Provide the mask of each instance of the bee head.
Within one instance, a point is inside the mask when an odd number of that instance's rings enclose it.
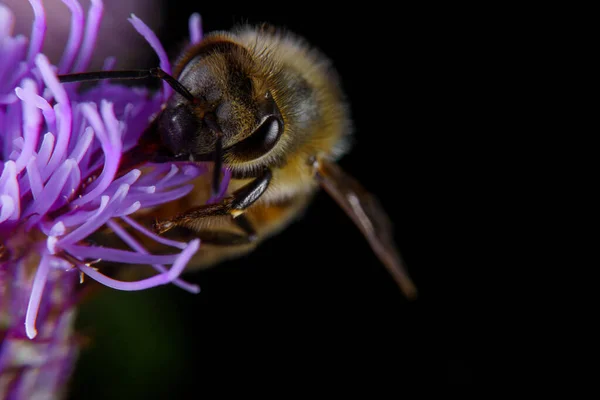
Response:
[[[179,67],[178,82],[190,92],[192,100],[179,93],[174,94],[159,117],[158,125],[163,143],[177,158],[199,160],[211,160],[215,158],[215,151],[222,149],[224,160],[250,161],[259,158],[269,152],[276,144],[284,129],[284,122],[276,102],[263,79],[253,73],[252,61],[244,49],[231,42],[220,42],[216,44],[209,41],[204,50],[194,52],[194,56]]]

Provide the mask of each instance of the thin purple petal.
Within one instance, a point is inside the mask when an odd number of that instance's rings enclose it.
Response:
[[[89,210],[89,211],[78,209],[73,212],[69,214],[66,214],[60,217],[60,222],[64,224],[65,226],[70,227],[74,227],[82,224],[89,220],[97,214],[98,210],[97,209]]]
[[[144,207],[150,207],[172,201],[182,197],[189,193],[193,189],[194,185],[186,185],[168,192],[158,193],[150,197],[143,199],[142,203]]]
[[[37,159],[38,166],[42,168],[45,167],[48,162],[54,148],[55,138],[52,133],[48,132],[43,136],[42,143],[38,152]]]
[[[91,0],[91,6],[88,12],[87,19],[83,41],[80,52],[72,72],[82,72],[86,70],[90,61],[92,54],[94,50],[100,23],[103,15],[103,4],[101,0]]]
[[[143,36],[158,55],[160,68],[164,70],[167,74],[171,74],[171,68],[168,57],[164,48],[154,33],[144,22],[134,15],[132,14],[129,20],[138,33]],[[165,82],[163,82],[163,101],[169,98],[172,92],[171,87]]]
[[[137,194],[135,195],[140,195],[140,194],[144,195],[157,193],[156,192],[156,187],[154,186],[137,186],[133,187],[131,192]]]
[[[75,147],[69,156],[69,158],[75,160],[79,165],[84,156],[88,151],[92,142],[94,137],[94,133],[92,127],[87,127],[83,133],[80,137]]]
[[[65,246],[60,243],[60,247],[63,248],[76,257],[88,259],[101,259],[104,261],[111,261],[130,264],[172,264],[175,260],[177,255],[164,255],[142,254],[135,252],[102,247],[91,246],[73,245]]]
[[[175,176],[179,170],[175,164],[171,164],[169,172],[154,185],[157,187],[161,187],[165,185],[165,183],[169,182],[169,180]]]
[[[200,14],[195,13],[190,16],[189,22],[189,26],[190,40],[191,44],[195,44],[199,43],[202,39],[202,23]]]
[[[75,164],[63,189],[61,193],[64,199],[71,199],[81,182],[81,172],[78,165]],[[63,202],[57,204],[50,210],[54,210],[63,205]]]
[[[84,23],[84,17],[82,8],[78,1],[72,0],[62,0],[70,10],[71,14],[71,27],[69,37],[58,68],[59,74],[64,74],[70,71],[72,65],[81,45]]]
[[[66,159],[66,153],[70,139],[71,123],[72,116],[71,112],[70,105],[66,103],[60,103],[55,105],[54,109],[57,116],[58,123],[57,140],[56,145],[49,162],[48,161],[47,169],[48,173],[54,171],[59,164]],[[77,139],[81,141],[81,138]]]
[[[129,215],[137,211],[141,208],[141,204],[139,201],[135,201],[134,203],[124,208],[120,208],[119,211],[115,212],[114,215],[117,216]]]
[[[24,215],[27,216],[37,214],[41,217],[54,205],[70,174],[72,169],[77,165],[73,160],[66,160],[57,171],[50,179],[39,196],[43,201],[34,202],[25,210]]]
[[[154,233],[132,219],[126,216],[120,217],[128,224],[141,233],[157,242],[169,246],[183,249],[188,245],[185,243],[172,240],[165,238]]]
[[[27,173],[26,175],[29,181],[29,184],[34,200],[38,200],[43,189],[42,179],[39,171],[35,157],[32,158],[26,167]]]
[[[115,116],[114,110],[113,103],[102,100],[100,108],[101,114],[109,135],[109,140],[115,145],[121,146],[122,141],[121,138],[122,137],[121,132],[122,130],[118,120]]]
[[[106,71],[111,70],[113,70],[116,63],[116,58],[112,56],[108,56],[104,61],[103,65],[102,70]],[[103,84],[108,84],[109,82],[109,80],[105,80],[100,82]]]
[[[145,255],[150,253],[138,242],[124,229],[117,223],[111,220],[107,224],[124,242],[134,250]],[[198,285],[191,284],[186,282],[179,278],[177,278],[172,282],[177,286],[189,292],[194,293],[199,293],[200,289]],[[158,264],[151,264],[158,272],[163,273],[167,271],[164,265]],[[186,244],[182,247],[185,248]]]
[[[14,201],[10,196],[2,194],[0,197],[0,222],[7,220],[15,211],[16,207],[16,203]]]
[[[12,161],[5,162],[4,168],[0,177],[0,193],[4,194],[12,199],[12,212],[5,218],[1,222],[7,219],[12,220],[18,219],[20,214],[20,205],[19,188],[17,179],[16,164]]]
[[[24,100],[30,103],[44,112],[52,112],[52,108],[46,99],[33,92],[24,92],[23,88],[16,87],[15,91],[20,99]]]
[[[142,290],[170,283],[180,275],[187,263],[198,249],[200,244],[200,239],[194,239],[189,244],[175,260],[172,267],[168,272],[146,279],[135,282],[124,282],[115,280],[107,277],[82,263],[77,265],[85,274],[105,285],[115,289],[126,291],[133,291]]]
[[[34,81],[30,79],[26,79],[23,83],[23,90],[16,91],[18,97],[20,94],[23,106],[23,119],[24,145],[20,155],[16,162],[16,167],[19,172],[25,167],[36,148],[39,138],[39,131],[42,120],[41,111],[33,103],[32,96],[37,94],[37,86]]]
[[[57,103],[61,103],[69,106],[70,103],[69,98],[63,86],[59,81],[55,73],[52,68],[50,63],[47,57],[42,54],[38,54],[35,59],[35,63],[39,70],[41,74],[43,80],[46,85],[53,95]]]
[[[66,231],[66,227],[65,226],[62,222],[57,222],[59,223],[54,224],[48,232],[47,235],[52,236],[60,236],[64,235]]]
[[[186,164],[178,163],[176,166],[181,172],[173,176],[172,173],[174,164],[171,165],[170,175],[168,180],[160,179],[158,183],[153,183],[159,190],[167,187],[173,187],[188,182],[192,179],[199,176],[207,171],[206,165],[190,164]],[[146,182],[148,181],[155,182],[159,174],[165,173],[165,168],[169,165],[165,164],[152,164],[156,169],[150,174],[158,173],[155,175],[148,174],[148,179],[146,179],[146,175],[141,178],[140,182]]]
[[[27,309],[25,321],[25,327],[26,333],[29,339],[33,339],[37,334],[35,323],[47,278],[50,267],[48,257],[47,255],[43,255],[35,275],[32,287],[32,290]]]
[[[133,185],[141,175],[141,171],[137,169],[134,169],[129,172],[121,177],[115,180],[111,183],[111,188],[117,189],[121,184]],[[113,194],[107,190],[104,194],[106,194],[110,196]]]
[[[43,43],[46,30],[45,14],[43,6],[40,0],[29,0],[34,12],[34,19],[31,36],[29,49],[27,59],[29,65],[33,64],[33,60],[34,56],[40,53]]]
[[[148,186],[155,186],[157,180],[160,180],[160,175],[167,173],[171,169],[171,165],[167,164],[145,164],[149,167],[153,167],[149,171],[142,175],[138,181],[138,184]]]

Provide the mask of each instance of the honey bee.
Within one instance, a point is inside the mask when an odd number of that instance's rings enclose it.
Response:
[[[250,252],[263,240],[281,231],[304,211],[319,188],[324,188],[353,220],[407,297],[415,297],[416,290],[394,245],[389,219],[375,198],[335,163],[349,150],[352,128],[347,103],[337,74],[328,58],[294,34],[263,25],[259,27],[243,26],[228,32],[214,32],[184,51],[177,61],[172,76],[157,68],[137,71],[109,71],[65,75],[58,77],[64,82],[104,79],[130,79],[152,77],[163,79],[173,87],[175,92],[151,124],[136,148],[127,155],[121,169],[126,171],[139,163],[176,161],[203,162],[211,161],[211,180],[201,176],[194,183],[195,189],[186,197],[157,208],[146,218],[155,220],[154,228],[158,233],[177,238],[199,237],[203,244],[190,263],[190,268],[203,268]],[[207,200],[219,190],[222,166],[231,171],[231,179],[224,198],[219,203],[207,204]]]

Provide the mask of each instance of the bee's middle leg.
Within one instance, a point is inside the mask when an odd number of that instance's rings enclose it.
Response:
[[[210,217],[221,217],[230,216],[237,227],[243,231],[244,235],[230,232],[216,231],[206,231],[196,232],[196,235],[208,243],[215,244],[243,244],[250,243],[256,239],[256,233],[251,223],[243,214],[246,209],[262,196],[268,187],[272,176],[270,169],[265,168],[260,175],[217,204],[211,204],[195,207],[170,219],[157,222],[154,226],[155,231],[160,234],[164,233],[176,227],[191,227],[199,219]]]
[[[243,231],[243,233],[231,232],[232,231],[203,229],[199,230],[193,230],[180,226],[174,229],[178,231],[177,237],[195,237],[200,238],[203,243],[218,246],[240,246],[255,243],[258,237],[254,228],[246,216],[243,214],[235,218],[231,218],[234,224]]]

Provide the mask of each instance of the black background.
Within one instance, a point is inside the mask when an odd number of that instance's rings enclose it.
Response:
[[[201,12],[205,31],[227,29],[237,22],[268,22],[289,28],[319,47],[335,63],[350,101],[355,128],[355,146],[340,164],[379,197],[395,227],[395,239],[421,294],[415,302],[407,301],[350,220],[325,193],[319,194],[305,216],[278,236],[264,243],[250,256],[186,277],[202,286],[202,293],[196,296],[171,287],[139,293],[116,293],[108,290],[83,308],[79,325],[92,342],[82,355],[73,386],[73,398],[104,398],[148,396],[182,398],[203,392],[219,378],[221,391],[249,384],[264,391],[353,392],[361,388],[399,395],[407,384],[424,388],[449,384],[476,384],[486,381],[491,373],[485,366],[491,355],[484,322],[490,312],[483,304],[495,255],[486,252],[491,237],[489,201],[494,198],[486,162],[499,126],[487,116],[497,79],[488,69],[488,31],[475,10],[433,6],[401,6],[396,10],[365,4],[351,8],[327,10],[310,6],[228,6],[225,2],[221,7],[181,5],[163,9],[168,22],[159,36],[167,48],[177,49],[187,36],[187,19],[192,12]]]

